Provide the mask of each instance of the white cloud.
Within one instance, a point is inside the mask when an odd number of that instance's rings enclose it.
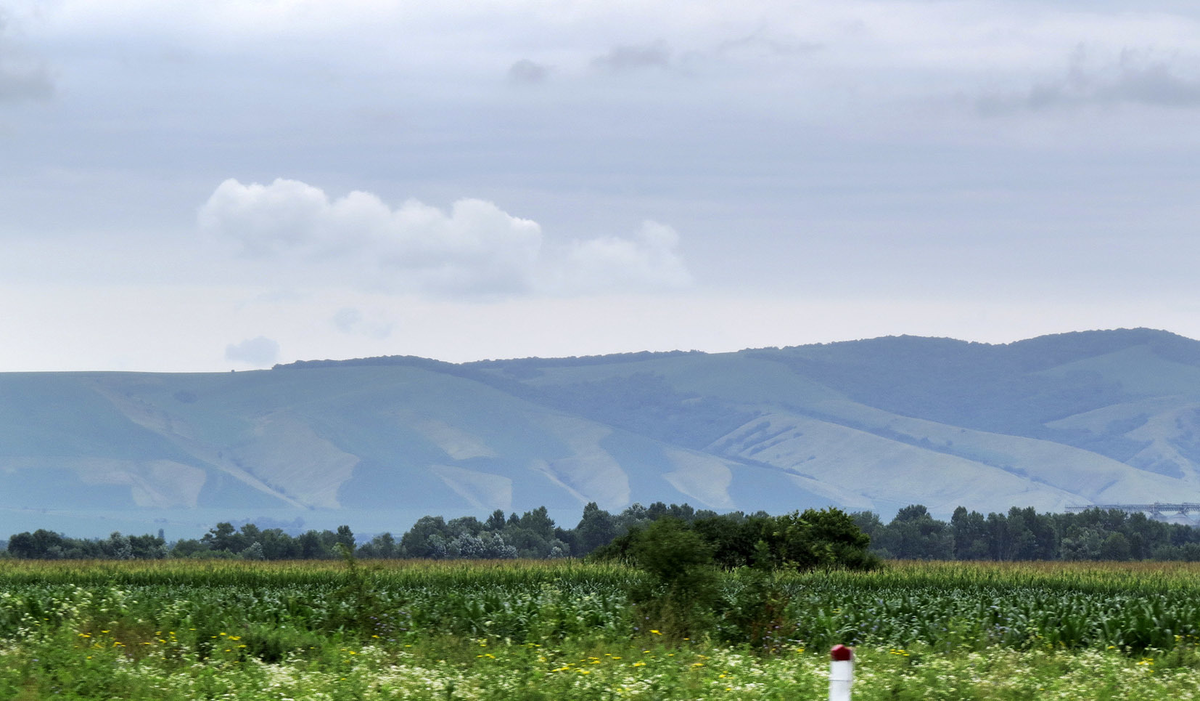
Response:
[[[370,283],[449,294],[522,293],[530,288],[542,242],[541,228],[536,222],[511,216],[489,202],[467,198],[455,202],[448,213],[412,199],[394,210],[371,193],[356,191],[332,201],[322,190],[299,181],[278,179],[268,186],[255,183],[244,185],[232,179],[223,181],[199,212],[199,222],[204,231],[237,239],[248,256],[263,258],[295,257],[324,264],[348,261],[357,275],[368,273]]]
[[[553,294],[611,290],[677,288],[691,281],[684,262],[677,252],[678,235],[668,227],[647,222],[634,239],[607,237],[566,245],[566,254],[547,249],[539,223],[510,215],[489,201],[465,198],[454,203],[449,212],[410,199],[395,210],[371,193],[356,191],[332,201],[323,190],[299,181],[278,179],[269,185],[241,183],[232,179],[223,182],[199,210],[199,225],[206,233],[238,241],[245,256],[265,261],[294,260],[310,267],[315,275],[340,277],[356,284],[439,295],[489,296],[534,293]]]
[[[645,221],[634,239],[610,237],[594,239],[574,244],[566,259],[560,284],[564,289],[585,292],[615,287],[628,291],[667,288],[682,288],[691,284],[691,276],[677,250],[679,239],[677,232],[671,228],[653,221]]]
[[[278,361],[280,354],[280,346],[276,341],[262,336],[244,340],[236,344],[231,344],[226,347],[225,354],[226,360],[259,367],[269,366]]]

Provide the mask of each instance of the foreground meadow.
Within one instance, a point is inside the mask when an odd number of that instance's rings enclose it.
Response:
[[[234,563],[169,561],[137,563],[0,562],[0,698],[135,699],[682,699],[705,698],[824,699],[828,646],[840,642],[859,646],[855,699],[1191,699],[1200,687],[1200,568],[1191,565],[897,564],[875,573],[820,572],[776,576],[763,594],[761,581],[737,572],[721,577],[721,610],[709,617],[704,635],[675,640],[629,605],[626,592],[643,575],[623,566],[564,562],[388,563]]]

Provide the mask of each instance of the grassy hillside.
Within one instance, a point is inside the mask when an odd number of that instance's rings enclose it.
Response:
[[[1001,345],[903,337],[723,354],[645,353],[580,358],[495,361],[457,365],[409,357],[295,363],[260,372],[201,374],[78,373],[0,374],[0,520],[36,513],[80,522],[81,514],[117,512],[172,524],[199,512],[277,518],[379,523],[379,514],[476,513],[547,506],[563,519],[591,500],[608,509],[661,500],[719,509],[780,511],[829,504],[884,511],[918,501],[943,516],[959,504],[983,511],[1030,505],[1043,509],[1104,502],[1200,501],[1200,343],[1167,332],[1140,329],[1066,334]]]

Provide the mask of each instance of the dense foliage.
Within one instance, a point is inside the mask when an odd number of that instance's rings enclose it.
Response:
[[[838,509],[813,509],[773,517],[762,513],[747,517],[742,514],[693,516],[684,519],[672,518],[663,520],[678,521],[680,529],[693,533],[697,549],[702,548],[707,560],[724,568],[753,567],[764,569],[810,569],[818,567],[839,567],[851,569],[871,569],[879,565],[879,558],[868,551],[870,540],[851,517]],[[598,558],[645,562],[645,556],[638,557],[638,550],[645,552],[648,541],[658,541],[668,534],[666,530],[636,526],[594,553]]]
[[[159,559],[168,557],[199,558],[236,558],[254,560],[338,559],[344,551],[356,552],[358,557],[373,559],[510,559],[517,558],[550,559],[572,556],[581,557],[627,533],[667,517],[689,522],[699,519],[736,529],[741,524],[770,518],[762,513],[749,517],[739,512],[719,516],[713,511],[695,510],[690,506],[657,502],[647,507],[635,503],[615,516],[592,503],[585,505],[581,519],[574,529],[558,528],[543,506],[520,515],[498,510],[482,521],[472,516],[447,520],[439,516],[424,516],[398,539],[390,533],[379,534],[359,546],[350,526],[340,526],[334,531],[309,530],[294,536],[279,528],[261,529],[249,522],[236,529],[231,523],[220,523],[199,539],[187,539],[168,544],[160,535],[127,537],[115,532],[109,539],[78,539],[43,530],[12,535],[6,553],[21,559]]]
[[[162,535],[126,536],[116,532],[106,539],[77,539],[44,530],[14,534],[0,550],[0,556],[22,559],[110,559],[231,558],[257,560],[338,559],[348,550],[365,559],[549,559],[586,556],[598,550],[597,557],[631,561],[630,549],[637,534],[662,518],[676,519],[695,531],[706,543],[717,566],[725,568],[752,566],[805,568],[835,566],[869,570],[879,559],[1023,561],[1027,560],[1200,561],[1200,528],[1157,521],[1139,513],[1094,509],[1078,513],[1037,513],[1033,508],[1012,508],[1006,513],[982,514],[959,507],[949,522],[934,518],[923,505],[905,506],[886,524],[872,511],[847,515],[835,508],[774,516],[762,512],[721,514],[688,506],[657,502],[646,507],[637,503],[614,515],[589,502],[575,528],[559,528],[543,507],[518,515],[497,510],[486,519],[424,516],[398,538],[386,532],[359,544],[350,527],[290,534],[282,529],[220,523],[201,538],[166,542]]]
[[[871,550],[885,558],[936,560],[985,560],[1008,561],[1037,560],[1128,560],[1200,561],[1200,529],[1184,524],[1172,524],[1154,520],[1141,513],[1094,509],[1076,513],[1038,513],[1032,508],[1012,508],[1006,513],[981,514],[958,507],[949,523],[933,518],[922,505],[904,507],[886,526],[873,512],[862,512],[853,515],[854,520],[871,539]]]

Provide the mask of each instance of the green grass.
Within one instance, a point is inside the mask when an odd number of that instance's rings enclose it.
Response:
[[[775,581],[786,601],[786,637],[770,653],[724,642],[733,637],[720,616],[710,635],[668,644],[651,621],[639,620],[626,602],[626,588],[642,575],[622,566],[558,562],[250,563],[236,562],[51,563],[2,561],[0,565],[0,699],[203,698],[302,699],[824,698],[827,647],[836,641],[858,645],[859,665],[855,699],[1191,698],[1200,687],[1200,657],[1196,652],[1200,620],[1200,566],[1175,564],[893,564],[884,571],[864,574],[837,572],[784,575]],[[724,605],[729,611],[741,601],[744,578],[732,573],[722,578]]]

